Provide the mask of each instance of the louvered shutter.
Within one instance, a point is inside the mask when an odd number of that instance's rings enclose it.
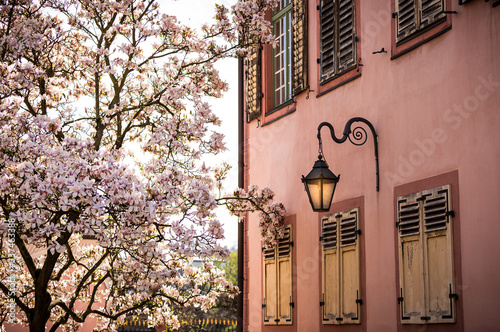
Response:
[[[355,10],[355,0],[322,0],[320,8],[320,35],[321,49],[320,62],[321,80],[325,80],[329,78],[342,73],[356,65],[356,51]]]
[[[276,317],[276,306],[277,290],[276,286],[277,282],[276,277],[276,256],[275,258],[276,251],[274,247],[264,249],[263,253],[264,257],[264,288],[263,301],[264,325],[274,325]]]
[[[293,306],[292,289],[292,231],[291,226],[287,226],[283,237],[278,240],[277,250],[278,262],[278,320],[279,318],[278,325],[292,325],[292,310]]]
[[[426,315],[429,323],[436,323],[447,322],[451,323],[456,321],[454,300],[455,286],[454,280],[453,253],[452,219],[450,213],[452,211],[451,200],[451,188],[449,185],[422,192],[425,199],[423,203],[424,239],[424,252],[425,258],[424,262],[426,269],[428,295],[426,297]]]
[[[453,240],[451,198],[451,186],[448,185],[398,198],[399,257],[400,291],[401,323],[406,324],[445,323],[452,323],[456,321],[455,308],[455,291],[453,259]]]
[[[416,30],[417,16],[417,0],[396,0],[396,23],[397,41],[399,41],[410,35],[410,34]]]
[[[337,219],[333,216],[322,218],[322,287],[323,291],[322,308],[323,324],[335,324],[338,317],[339,297],[338,262],[337,249]]]
[[[361,320],[359,315],[361,302],[360,293],[360,271],[358,221],[359,211],[358,208],[339,213],[334,216],[326,217],[322,219],[322,259],[323,273],[322,277],[323,295],[323,324],[359,324]]]
[[[338,13],[338,63],[339,63],[338,72],[341,73],[352,67],[355,63],[356,56],[355,51],[355,0],[339,0]]]
[[[260,44],[253,47],[251,52],[247,58],[246,67],[246,101],[247,123],[259,116],[261,112],[261,57]]]
[[[420,29],[431,24],[440,19],[445,17],[446,14],[442,13],[445,9],[445,0],[422,0],[420,10]]]
[[[399,230],[398,234],[399,244],[398,248],[399,260],[400,298],[399,299],[401,314],[401,323],[416,324],[422,323],[421,317],[424,316],[424,281],[423,277],[424,273],[422,255],[423,257],[423,248],[421,236],[421,216],[419,200],[419,194],[412,194],[398,199],[398,226]]]
[[[335,75],[337,63],[336,54],[336,18],[335,1],[331,0],[322,0],[320,7],[320,39],[321,46],[320,63],[321,79],[323,80]]]
[[[358,209],[354,209],[349,211],[343,212],[340,221],[340,252],[339,262],[341,271],[340,279],[341,297],[340,318],[342,318],[341,324],[355,324],[360,323],[359,315],[360,295],[359,250],[358,227]]]
[[[305,89],[307,85],[307,0],[293,0],[292,13],[292,28],[293,66],[292,89],[293,95],[297,95]]]

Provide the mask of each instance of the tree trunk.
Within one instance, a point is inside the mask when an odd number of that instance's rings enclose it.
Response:
[[[35,307],[32,312],[29,318],[29,328],[30,332],[45,332],[47,323],[50,317],[49,307],[51,303],[51,297],[49,293],[44,290],[38,295],[35,290]]]

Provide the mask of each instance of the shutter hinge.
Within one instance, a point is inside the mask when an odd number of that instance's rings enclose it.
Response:
[[[294,241],[290,241],[289,244],[292,248],[294,245]]]
[[[356,299],[355,302],[359,304],[363,304],[363,300],[361,299]]]
[[[359,37],[358,36],[354,36],[354,38],[355,42],[359,42]]]
[[[455,217],[455,213],[454,210],[451,210],[446,212],[446,216],[448,216]]]
[[[400,222],[399,221],[395,223],[397,228],[398,227],[399,227]]]
[[[422,315],[421,320],[423,320],[427,321],[431,319],[431,317],[427,316],[423,316]]]
[[[263,305],[262,303],[262,308],[265,308],[266,306],[265,302]]]
[[[357,234],[361,235],[362,233],[363,232],[359,229],[358,229],[354,232]]]
[[[392,14],[392,18],[396,18],[398,15],[398,13],[397,12],[393,12]]]
[[[319,238],[320,243],[321,242],[323,241],[323,237],[321,235]]]
[[[398,297],[397,300],[398,300],[398,304],[402,303],[403,301],[403,297]]]
[[[325,304],[324,300],[323,302],[322,300],[320,303],[320,306],[324,306]]]
[[[453,299],[458,300],[458,295],[454,293],[450,293],[449,296],[450,299]]]
[[[294,302],[290,302],[289,305],[290,307],[294,308]]]
[[[317,63],[319,64],[321,62],[320,58],[317,58]]]
[[[319,5],[317,5],[317,10],[320,10],[321,8],[321,6]]]

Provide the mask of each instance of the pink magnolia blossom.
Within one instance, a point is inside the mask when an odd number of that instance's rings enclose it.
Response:
[[[231,9],[217,4],[214,22],[197,31],[179,23],[175,17],[160,13],[158,4],[152,0],[49,0],[45,1],[17,0],[0,4],[0,239],[2,243],[0,257],[0,323],[9,322],[30,326],[31,331],[44,331],[49,322],[52,330],[77,331],[88,318],[97,318],[97,331],[115,330],[129,312],[148,314],[153,325],[179,326],[177,309],[186,305],[209,309],[221,293],[235,294],[239,291],[209,262],[198,268],[192,266],[193,258],[207,260],[227,258],[229,251],[219,244],[225,233],[214,212],[217,206],[224,205],[240,218],[253,211],[259,211],[263,245],[273,245],[282,233],[285,210],[282,204],[274,202],[274,193],[268,188],[250,187],[247,193],[239,188],[232,196],[220,196],[228,167],[208,168],[202,161],[204,154],[217,154],[225,149],[222,134],[216,130],[221,121],[210,106],[208,97],[220,97],[228,88],[214,68],[215,62],[228,56],[244,55],[253,44],[272,42],[271,27],[264,17],[277,0],[240,0]],[[15,315],[9,315],[11,299],[15,302]]]

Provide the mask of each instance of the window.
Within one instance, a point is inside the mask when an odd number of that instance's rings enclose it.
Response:
[[[262,120],[264,124],[293,111],[292,98],[307,89],[307,0],[280,0],[275,10],[268,13],[268,18],[272,23],[278,47],[274,48],[269,45],[256,46],[246,60],[246,109],[248,122],[260,117],[263,112],[266,116]]]
[[[291,325],[294,304],[292,296],[292,230],[291,225],[286,226],[284,237],[278,240],[278,244],[273,248],[263,249],[264,263],[263,271],[264,275],[263,300],[263,305],[264,325]]]
[[[321,0],[320,11],[320,81],[325,82],[346,72],[356,67],[356,43],[355,0]]]
[[[291,67],[292,55],[291,48],[292,42],[291,40],[292,36],[291,11],[292,7],[291,0],[280,0],[279,4],[272,18],[273,24],[273,32],[277,42],[276,46],[273,50],[273,75],[274,93],[273,98],[274,102],[274,106],[278,106],[291,99],[291,73],[292,69]]]
[[[445,7],[445,0],[396,0],[396,16],[397,42],[401,42],[408,38],[413,36],[431,26],[442,19],[446,19],[446,14],[444,13]]]
[[[399,272],[399,292],[400,317],[402,324],[456,323],[456,307],[455,302],[457,298],[455,291],[453,236],[453,214],[451,196],[451,185],[436,187],[437,188],[397,197],[397,217]]]
[[[322,226],[321,236],[322,246],[322,299],[320,303],[322,307],[322,323],[332,325],[361,324],[360,310],[360,306],[362,302],[360,291],[360,281],[359,208],[355,208],[323,217],[321,226]]]

